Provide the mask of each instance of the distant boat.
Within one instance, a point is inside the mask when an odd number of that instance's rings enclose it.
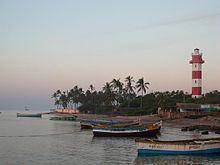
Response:
[[[220,136],[219,138],[215,138],[197,139],[186,140],[168,141],[155,140],[147,139],[141,139],[135,140],[138,146],[138,154],[139,156],[156,155],[190,155],[209,154],[220,153]]]
[[[25,111],[29,111],[31,109],[28,109],[25,105]]]
[[[148,127],[144,126],[139,126],[121,127],[94,127],[93,130],[93,135],[97,137],[117,137],[143,137],[156,136],[159,131],[160,131],[161,125],[162,123],[160,122],[158,122]]]
[[[40,113],[33,114],[21,113],[17,113],[17,117],[37,117],[41,118],[42,116],[42,114]]]
[[[53,116],[55,117],[51,117],[50,120],[54,120],[65,121],[76,121],[77,117],[78,116]]]

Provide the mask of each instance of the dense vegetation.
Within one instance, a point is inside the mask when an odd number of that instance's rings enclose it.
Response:
[[[137,82],[134,81],[133,77],[129,76],[125,78],[124,84],[120,79],[114,79],[110,82],[106,82],[104,86],[101,91],[96,91],[93,85],[90,85],[89,88],[85,91],[77,86],[75,86],[71,89],[66,91],[57,90],[52,96],[55,100],[55,105],[59,108],[77,108],[81,110],[81,112],[88,113],[110,114],[112,115],[116,114],[119,115],[139,115],[156,113],[159,106],[160,107],[175,107],[177,102],[194,103],[201,103],[216,104],[220,103],[220,92],[216,90],[205,94],[199,99],[195,99],[191,98],[191,95],[181,90],[174,91],[158,92],[150,93],[146,94],[148,89],[149,83],[144,81],[144,78],[140,78]]]

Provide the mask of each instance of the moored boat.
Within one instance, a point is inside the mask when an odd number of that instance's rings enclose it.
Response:
[[[33,114],[23,113],[17,113],[17,117],[37,117],[41,118],[42,116],[42,114],[40,113]]]
[[[97,137],[143,137],[156,136],[159,131],[160,131],[161,125],[162,124],[161,122],[157,122],[149,127],[143,126],[139,126],[121,127],[94,127],[93,130],[93,135]]]
[[[110,127],[111,128],[119,128],[123,127],[124,128],[128,127],[137,126],[141,124],[139,122],[131,121],[132,122],[128,121],[126,122],[122,121],[124,122],[116,121],[118,122],[114,121],[116,122],[106,123],[95,123],[91,126],[93,127],[104,128]]]
[[[166,141],[159,140],[143,139],[138,139],[134,141],[137,143],[138,147],[137,151],[139,156],[156,155],[192,155],[209,154],[220,153],[220,136],[219,138],[215,138],[197,139],[186,140]]]
[[[50,120],[54,120],[65,121],[76,121],[77,117],[78,116],[53,116],[55,117],[51,117]]]
[[[127,125],[131,125],[133,124],[137,125],[137,121],[136,123],[132,122],[119,121],[109,120],[95,120],[91,119],[91,120],[86,119],[82,119],[80,122],[80,125],[82,129],[91,129],[96,126],[102,127],[113,126],[118,126],[123,125],[123,126]]]

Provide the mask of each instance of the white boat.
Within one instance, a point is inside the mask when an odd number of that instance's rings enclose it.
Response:
[[[187,140],[167,141],[156,140],[146,139],[139,139],[135,140],[138,146],[138,154],[139,156],[148,155],[162,155],[160,154],[169,155],[192,155],[209,154],[220,153],[220,137],[218,138],[196,139]]]

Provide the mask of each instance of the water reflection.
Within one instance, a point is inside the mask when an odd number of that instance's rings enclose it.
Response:
[[[220,163],[220,159],[219,161],[220,155],[216,155],[214,156],[155,156],[137,157],[135,160],[135,164],[138,165],[219,165]]]

